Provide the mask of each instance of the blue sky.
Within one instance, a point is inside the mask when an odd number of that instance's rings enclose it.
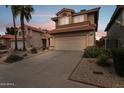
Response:
[[[35,10],[32,16],[32,20],[28,23],[25,24],[27,24],[38,27],[43,28],[53,29],[54,27],[54,22],[51,21],[51,17],[54,17],[57,12],[63,8],[69,8],[73,9],[77,12],[78,12],[82,9],[90,9],[98,7],[101,7],[99,17],[99,23],[98,30],[100,31],[104,31],[104,30],[112,15],[116,7],[117,6],[111,5],[33,5],[33,6]],[[0,34],[4,34],[5,30],[7,26],[11,26],[13,25],[12,22],[12,17],[10,8],[6,8],[5,6],[0,5],[0,13],[1,11],[0,18]],[[16,24],[18,25],[20,24],[19,19],[19,17],[17,17]]]

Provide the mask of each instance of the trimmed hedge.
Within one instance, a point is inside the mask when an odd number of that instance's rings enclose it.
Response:
[[[24,58],[17,55],[11,55],[7,57],[5,61],[7,63],[13,63],[19,61],[23,59]]]
[[[93,46],[91,46],[87,47],[84,51],[84,57],[89,58],[93,58],[97,57],[100,53],[100,51],[97,47]]]
[[[110,50],[112,51],[112,55],[113,57],[115,70],[118,75],[124,77],[124,48],[119,48],[115,49]]]
[[[95,47],[96,46],[89,46],[91,47],[87,47],[84,51],[84,57],[89,58],[95,58],[102,54],[107,55],[105,56],[111,57],[111,51],[107,49]]]

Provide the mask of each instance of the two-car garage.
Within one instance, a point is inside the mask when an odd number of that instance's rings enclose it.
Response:
[[[85,47],[86,49],[86,36],[69,36],[67,37],[57,37],[53,40],[55,40],[55,49],[58,50],[78,50],[82,51]]]
[[[71,33],[73,32],[69,33],[64,33],[58,34],[54,34],[52,39],[50,43],[50,44],[53,48],[55,50],[68,50],[79,51],[83,51],[86,47],[91,46],[95,45],[94,44],[94,32],[93,31],[87,32],[89,31],[85,32],[81,32]]]

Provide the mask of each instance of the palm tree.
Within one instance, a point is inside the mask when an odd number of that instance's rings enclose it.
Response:
[[[23,38],[23,51],[27,50],[26,49],[25,44],[25,32],[24,29],[25,31],[24,26],[24,21],[26,20],[28,23],[32,18],[31,14],[34,12],[34,8],[30,5],[20,5],[19,7],[19,11],[20,17],[21,27]]]
[[[15,50],[18,50],[17,41],[17,33],[16,24],[15,20],[19,12],[18,10],[18,6],[16,5],[11,5],[11,9],[13,21],[14,32],[15,34],[14,33],[15,37]],[[8,8],[8,5],[6,5],[6,8]]]

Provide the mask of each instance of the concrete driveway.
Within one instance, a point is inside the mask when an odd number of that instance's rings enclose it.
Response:
[[[78,87],[94,87],[92,86],[75,82],[68,80],[68,76],[70,75],[74,68],[77,64],[81,58],[82,54],[82,52],[72,51],[50,51],[45,53],[34,57],[27,59],[24,60],[16,63],[10,64],[0,64],[0,87],[38,87],[42,88],[47,87],[47,88],[56,87],[66,88],[73,87],[73,88]]]

